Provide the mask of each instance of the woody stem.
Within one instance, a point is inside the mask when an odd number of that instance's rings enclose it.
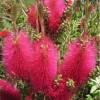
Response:
[[[39,32],[39,14],[38,5],[39,1],[37,0],[36,3],[36,11],[37,9],[36,14],[36,28],[38,34]]]
[[[84,32],[88,32],[88,19],[90,14],[89,9],[89,0],[86,0],[86,3],[84,5],[85,14],[84,23]]]
[[[38,11],[38,16],[40,21],[41,31],[44,36],[45,31],[44,24],[44,19],[43,6],[43,2],[41,0],[37,0],[37,11],[38,9],[37,13]]]

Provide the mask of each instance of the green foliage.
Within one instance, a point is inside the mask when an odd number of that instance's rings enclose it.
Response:
[[[0,64],[0,79],[5,78],[3,67],[1,63]]]
[[[97,66],[93,73],[92,72],[92,76],[91,74],[89,80],[84,86],[81,87],[79,92],[78,95],[76,93],[75,100],[98,100],[100,99],[100,66]],[[80,98],[81,98],[82,99],[80,99]]]
[[[100,98],[100,67],[97,67],[96,72],[95,70],[95,75],[92,76],[95,78],[90,78],[90,82],[89,80],[88,84],[91,89],[90,88],[90,93],[87,95],[86,100],[99,100]],[[90,98],[92,99],[89,99]]]

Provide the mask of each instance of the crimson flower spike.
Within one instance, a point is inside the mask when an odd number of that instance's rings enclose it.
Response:
[[[6,30],[4,30],[0,32],[0,37],[6,37],[7,36],[9,32]]]
[[[66,82],[67,84],[69,80],[74,80],[72,81],[76,84],[73,84],[77,87],[79,87],[86,82],[90,73],[92,72],[96,65],[96,45],[94,40],[83,40],[83,42],[79,41],[77,41],[70,43],[69,48],[68,46],[68,51],[65,56],[63,64],[62,63],[61,69],[60,71],[64,80],[66,80]]]
[[[65,81],[61,80],[63,81],[61,81],[57,84],[54,85],[50,88],[48,93],[47,94],[50,100],[71,100],[71,99],[73,96],[73,90],[69,89],[66,85]]]
[[[32,96],[28,96],[24,99],[27,100],[32,100]]]
[[[34,52],[35,53],[34,56],[33,62],[34,64],[31,70],[31,80],[33,87],[35,91],[39,91],[46,92],[46,91],[51,84],[55,77],[57,72],[57,65],[58,57],[58,53],[57,49],[53,43],[48,37],[44,36],[42,37],[38,40],[34,42],[33,46]]]
[[[58,29],[61,22],[61,18],[63,14],[66,7],[65,4],[64,0],[42,0],[44,1],[44,5],[47,7],[48,13],[48,22],[49,26],[48,24],[50,30],[54,32],[56,32]]]
[[[4,80],[0,80],[0,100],[21,100],[21,95],[19,90],[11,85],[11,84]]]
[[[75,0],[66,0],[67,3],[66,4],[67,8],[73,5],[74,1]]]
[[[39,19],[37,13],[38,15],[38,9],[37,11],[38,7],[37,9],[36,5],[33,5],[33,6],[29,8],[27,15],[28,15],[28,21],[32,27],[36,29],[37,27],[39,31],[40,29],[40,23],[38,19]],[[37,20],[38,22],[38,27],[37,24]]]
[[[30,42],[29,38],[25,32],[19,32],[16,36],[16,37],[12,34],[11,34],[4,39],[3,54],[3,61],[6,72],[10,74],[12,76],[14,76],[20,79],[29,80],[29,71],[31,66],[32,68],[33,62],[32,64],[33,58],[33,50],[31,40]]]

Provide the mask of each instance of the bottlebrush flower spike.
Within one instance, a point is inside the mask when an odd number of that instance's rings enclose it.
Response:
[[[6,37],[7,36],[9,32],[5,30],[0,32],[0,37]]]
[[[93,13],[95,12],[95,7],[92,3],[89,7],[90,12]]]
[[[75,82],[75,86],[79,86],[83,84],[87,80],[89,75],[95,67],[96,65],[96,49],[95,42],[91,40],[90,40],[84,44],[82,44],[79,42],[74,42],[69,45],[68,52],[65,57],[63,65],[61,67],[61,74],[62,74],[64,79],[67,81],[69,80],[67,79],[71,79]]]
[[[67,8],[73,5],[74,1],[75,0],[66,0],[67,4],[66,2]]]
[[[32,96],[28,96],[24,99],[27,100],[32,100]]]
[[[12,34],[6,37],[4,41],[3,54],[3,60],[6,71],[13,76],[17,76],[15,77],[19,78],[26,80],[29,80],[29,71],[31,66],[32,68],[33,62],[32,64],[33,56],[33,51],[32,44],[29,39],[29,38],[25,32],[19,32],[19,33],[16,37],[13,35]]]
[[[12,86],[11,84],[4,80],[0,80],[0,100],[21,100],[21,95],[18,89]]]
[[[67,86],[66,88],[66,82],[64,80],[57,85],[52,86],[49,90],[48,95],[50,100],[71,100],[72,96],[73,96],[73,92],[72,91],[74,90],[70,90]]]
[[[33,5],[33,6],[29,8],[27,15],[28,15],[28,21],[34,29],[35,28],[37,27],[37,22],[38,18],[37,20],[37,10],[35,5]],[[39,20],[38,23],[40,26],[39,22]]]
[[[64,0],[44,0],[44,5],[47,7],[48,11],[48,19],[49,29],[54,32],[56,32],[59,27],[59,26],[61,22],[61,18],[63,14],[66,7],[65,4]]]
[[[65,86],[65,89],[61,92],[60,92],[54,97],[52,97],[54,98],[49,100],[71,100],[72,96],[73,98],[73,93],[69,91],[71,90],[68,90]]]
[[[57,64],[58,56],[58,52],[52,41],[47,37],[43,36],[45,37],[41,37],[41,39],[33,43],[35,44],[33,46],[34,50],[34,54],[35,52],[33,62],[34,65],[31,70],[31,74],[32,84],[35,90],[36,91],[40,91],[45,92],[46,88],[47,90],[50,84],[51,84],[55,77],[57,72]]]

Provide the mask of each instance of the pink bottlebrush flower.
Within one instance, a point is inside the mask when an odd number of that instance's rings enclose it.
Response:
[[[62,74],[64,79],[67,81],[69,80],[67,79],[71,79],[75,82],[75,86],[79,86],[83,84],[88,78],[89,75],[95,67],[96,65],[96,47],[94,41],[90,40],[91,41],[88,41],[84,44],[83,44],[79,42],[74,42],[69,45],[68,51],[65,57],[63,65],[61,67],[61,74]]]
[[[74,90],[70,90],[66,85],[66,82],[63,81],[58,84],[60,85],[56,85],[55,87],[55,85],[50,88],[48,94],[46,95],[48,95],[50,100],[71,100],[71,99],[73,96],[73,92],[72,91]]]
[[[34,62],[33,60],[34,65],[31,70],[31,76],[33,88],[36,90],[34,91],[41,91],[45,92],[46,88],[47,90],[50,84],[51,84],[55,77],[57,72],[57,64],[58,56],[58,52],[52,41],[47,37],[41,37],[41,39],[40,39],[33,43],[35,44],[33,45],[34,51],[34,60],[33,58]]]
[[[95,12],[95,8],[93,4],[89,6],[91,7],[89,8],[91,13]]]
[[[47,7],[48,11],[48,21],[49,27],[51,31],[56,32],[61,22],[61,18],[64,12],[65,8],[65,4],[64,0],[44,0],[44,5]]]
[[[73,94],[74,93],[70,92],[70,89],[69,91],[66,87],[62,92],[60,92],[54,97],[52,97],[54,98],[50,100],[71,100],[72,96],[73,98]]]
[[[74,1],[75,0],[66,0],[67,4],[66,2],[67,8],[73,5]]]
[[[35,28],[37,27],[37,19],[38,21],[37,16],[37,8],[34,4],[31,8],[30,6],[30,10],[29,8],[27,15],[28,15],[28,21],[31,25],[34,29]],[[39,20],[38,23],[40,26]],[[39,26],[38,25],[38,27],[39,27]]]
[[[19,90],[11,85],[11,84],[4,80],[0,80],[0,100],[21,100],[21,95]]]
[[[32,96],[28,96],[24,99],[27,100],[32,100]]]
[[[29,38],[25,32],[19,32],[19,33],[16,37],[13,35],[12,34],[6,37],[4,41],[3,54],[3,59],[4,65],[6,70],[10,75],[15,76],[18,78],[25,79],[25,80],[29,80],[29,72],[31,66],[32,68],[33,62],[32,64],[33,58],[33,49],[31,41],[30,42]]]
[[[0,32],[0,37],[6,37],[8,34],[9,33],[8,30],[4,30]]]

